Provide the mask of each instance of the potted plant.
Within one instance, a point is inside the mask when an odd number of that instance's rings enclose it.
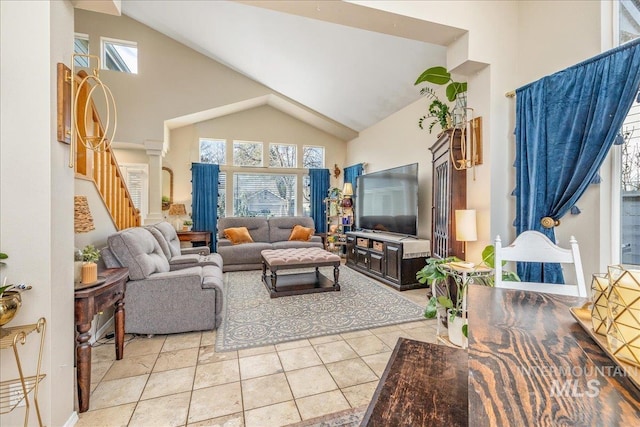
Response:
[[[100,252],[92,245],[87,245],[82,251],[82,259],[83,263],[82,268],[82,284],[92,283],[97,281],[97,266],[96,262],[100,259]]]
[[[0,327],[6,324],[14,318],[21,305],[21,291],[30,289],[32,287],[24,284],[14,285],[12,284],[6,285],[6,275],[0,287]],[[7,254],[0,252],[0,261],[9,258]],[[0,266],[5,265],[3,261],[0,262]]]
[[[427,258],[425,267],[416,273],[416,277],[420,283],[427,283],[431,285],[433,295],[428,302],[423,315],[427,318],[435,318],[440,310],[447,310],[449,338],[454,344],[464,347],[465,340],[468,336],[468,326],[466,320],[466,314],[463,310],[463,302],[466,295],[468,284],[458,280],[453,280],[455,287],[450,287],[447,282],[448,271],[442,268],[443,264],[460,260],[456,257],[449,257],[443,259]],[[487,245],[482,252],[483,262],[480,264],[492,269],[495,267],[494,245]],[[474,277],[475,281],[486,286],[494,286],[494,277],[490,276]],[[510,281],[520,281],[519,276],[514,272],[503,269],[503,280]]]
[[[432,296],[429,300],[425,309],[424,317],[431,319],[437,316],[439,310],[446,310],[447,327],[449,332],[449,338],[451,342],[461,347],[464,347],[464,339],[467,335],[466,315],[463,311],[463,302],[466,291],[466,284],[458,280],[453,280],[455,293],[452,292],[452,288],[447,280],[449,274],[446,269],[441,268],[443,264],[461,260],[456,257],[448,257],[443,259],[431,258],[426,258],[427,265],[416,274],[416,277],[420,283],[429,283],[432,288]]]
[[[456,108],[462,108],[461,114],[465,115],[467,82],[457,82],[452,79],[449,71],[445,67],[437,66],[426,70],[419,76],[414,85],[417,85],[425,82],[440,85],[447,85],[445,90],[447,98],[451,102],[456,101]],[[439,124],[443,131],[450,128],[460,120],[457,115],[453,115],[453,109],[439,99],[433,88],[427,86],[421,89],[420,94],[429,97],[432,101],[428,108],[429,114],[421,117],[418,123],[420,128],[423,129],[424,121],[430,118],[434,119],[429,125],[428,129],[431,134],[434,125]]]
[[[191,231],[193,225],[193,221],[190,219],[188,219],[183,221],[183,231]]]

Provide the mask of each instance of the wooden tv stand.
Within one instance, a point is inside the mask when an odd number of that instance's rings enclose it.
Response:
[[[425,259],[428,253],[409,258],[405,249],[405,241],[422,242],[428,251],[429,241],[406,236],[383,233],[358,231],[346,233],[347,260],[346,265],[353,269],[376,279],[401,291],[411,289],[428,287],[416,281],[416,273],[426,265]]]

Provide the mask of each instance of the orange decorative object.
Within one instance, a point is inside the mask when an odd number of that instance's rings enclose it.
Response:
[[[97,263],[85,263],[82,267],[82,284],[92,283],[97,281]]]

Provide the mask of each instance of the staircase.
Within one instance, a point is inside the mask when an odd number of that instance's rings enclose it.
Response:
[[[75,167],[76,177],[93,180],[115,225],[118,230],[141,225],[141,219],[139,211],[135,206],[119,168],[115,157],[110,147],[100,151],[90,150],[78,141],[76,149],[76,156]],[[78,95],[78,107],[76,117],[80,118],[87,117],[87,122],[79,126],[79,134],[84,138],[89,137],[102,138],[105,132],[100,119],[99,114],[92,100],[87,105],[86,100],[90,89],[84,84],[82,89]],[[86,76],[86,72],[80,71],[75,78],[77,85],[80,80]],[[85,115],[85,107],[90,110]]]

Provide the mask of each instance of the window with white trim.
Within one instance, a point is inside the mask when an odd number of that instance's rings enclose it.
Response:
[[[246,173],[235,172],[233,176],[233,197],[234,203],[233,216],[248,216],[252,217],[259,216],[269,217],[278,216],[294,216],[296,211],[296,190],[297,176],[292,174]]]
[[[135,74],[138,74],[138,49],[137,42],[101,37],[101,63],[103,69]]]
[[[262,142],[246,141],[241,141],[233,140],[233,162],[234,166],[259,167],[263,165],[263,146]]]
[[[318,146],[303,146],[303,168],[323,168],[325,164],[325,151],[324,147]]]
[[[200,138],[199,143],[200,162],[207,163],[211,163],[221,165],[226,165],[226,140],[220,139]]]
[[[140,212],[143,222],[148,214],[148,164],[131,164],[125,163],[120,165],[120,171],[125,181],[128,190],[134,205]]]
[[[297,164],[297,146],[292,144],[279,144],[271,143],[269,146],[269,167],[282,168],[295,168]]]
[[[80,33],[75,33],[74,40],[74,53],[88,55],[89,53],[89,35]],[[81,56],[74,58],[74,65],[77,67],[89,67],[89,58]]]
[[[620,157],[613,163],[620,165],[618,169],[620,190],[619,210],[620,214],[619,222],[620,226],[620,262],[627,264],[640,264],[640,90],[625,120],[621,131],[624,142],[620,147],[614,147],[612,154]],[[618,2],[619,11],[618,15],[619,23],[619,43],[621,44],[640,37],[640,0],[622,0]]]

